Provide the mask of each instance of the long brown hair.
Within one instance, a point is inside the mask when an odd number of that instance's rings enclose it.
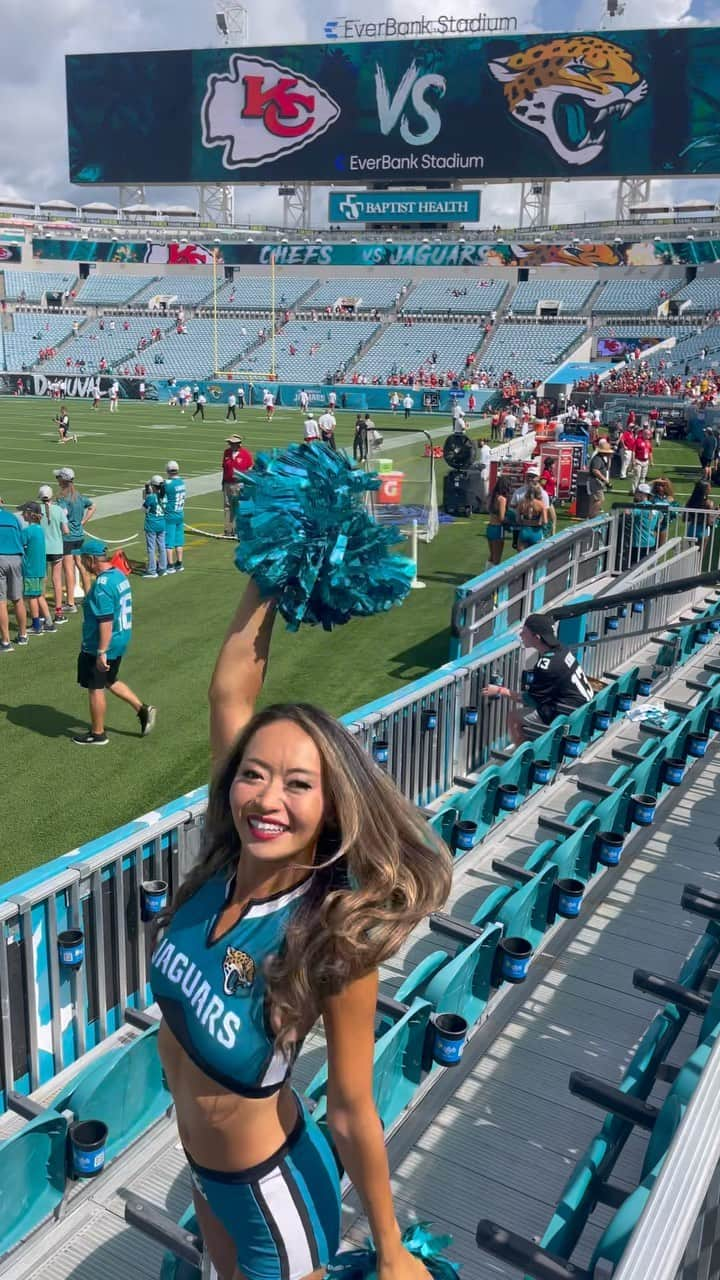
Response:
[[[316,847],[312,887],[289,925],[281,952],[267,960],[265,974],[277,1047],[289,1054],[319,1016],[324,999],[341,991],[351,981],[366,974],[397,952],[415,925],[446,901],[452,879],[452,855],[415,809],[361,747],[356,738],[327,713],[309,703],[275,704],[257,713],[242,732],[211,784],[201,859],[176,894],[170,908],[157,919],[159,928],[214,875],[231,873],[243,853],[230,808],[230,790],[248,744],[257,731],[277,721],[291,721],[311,737],[321,756],[324,794],[329,817]]]

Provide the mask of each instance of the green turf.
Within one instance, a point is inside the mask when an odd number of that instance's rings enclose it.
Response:
[[[152,582],[133,578],[136,625],[122,674],[139,695],[158,706],[157,732],[142,741],[130,709],[110,698],[107,725],[112,743],[101,751],[74,747],[70,734],[87,726],[86,696],[74,681],[81,618],[75,616],[56,635],[40,637],[0,659],[0,728],[4,779],[3,840],[0,844],[0,880],[21,872],[160,805],[207,779],[207,684],[220,641],[244,582],[232,566],[232,545],[189,534],[185,574]],[[309,699],[340,715],[435,668],[448,659],[450,611],[456,586],[483,569],[488,557],[483,518],[444,524],[436,541],[420,548],[420,571],[427,589],[413,592],[401,609],[327,633],[308,628],[293,636],[277,628],[266,691],[268,699]],[[53,405],[48,401],[2,401],[0,405],[0,494],[8,505],[34,495],[62,461],[74,466],[81,491],[94,495],[133,488],[139,492],[141,484],[170,457],[178,458],[186,477],[217,469],[227,429],[221,409],[209,408],[207,422],[193,424],[166,406],[122,404],[117,416],[72,402],[72,424],[80,434],[79,445],[57,446],[52,433]],[[270,428],[259,410],[245,411],[237,429],[252,449],[300,438],[300,413],[279,410]],[[696,466],[695,450],[668,444],[658,451],[658,467],[677,480],[680,495],[688,493],[692,476],[676,469]],[[216,533],[223,529],[219,491],[189,501],[188,522]],[[93,531],[117,540],[142,531],[141,511],[93,521]],[[414,446],[402,454],[402,469],[410,473],[422,467],[421,450]],[[339,415],[339,440],[350,441],[354,414]],[[392,427],[388,417],[377,415],[380,430]],[[171,425],[172,431],[155,431],[154,425]]]

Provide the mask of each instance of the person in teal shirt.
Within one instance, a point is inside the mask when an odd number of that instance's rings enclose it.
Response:
[[[184,568],[183,558],[184,540],[184,511],[186,496],[186,485],[179,473],[179,464],[171,459],[166,466],[167,479],[165,483],[165,499],[166,543],[168,559],[167,572],[182,572]]]
[[[22,507],[22,515],[25,522],[21,533],[23,544],[23,593],[27,602],[32,622],[29,634],[35,636],[48,632],[54,633],[57,629],[53,623],[44,593],[46,570],[46,549],[45,534],[41,524],[42,507],[38,501],[29,501]]]
[[[142,737],[150,732],[155,725],[156,709],[139,698],[118,676],[121,663],[130,641],[132,630],[132,597],[129,579],[108,561],[106,544],[97,538],[87,538],[80,548],[85,571],[95,578],[83,602],[83,622],[81,647],[77,667],[78,684],[88,691],[91,726],[89,731],[73,736],[76,745],[103,746],[109,742],[105,731],[106,689],[133,708],[138,718]]]
[[[23,546],[21,525],[15,514],[5,508],[0,499],[0,653],[11,653],[15,649],[10,640],[8,602],[13,602],[18,629],[17,644],[28,645],[27,626],[27,616],[23,596],[23,579],[22,568]]]
[[[56,626],[64,624],[67,620],[63,612],[63,547],[64,539],[69,536],[66,512],[53,498],[53,491],[51,485],[42,485],[37,494],[42,508],[41,524],[45,534],[47,571],[52,580],[54,600],[54,622]]]
[[[63,539],[63,568],[65,579],[68,613],[76,613],[75,596],[76,566],[80,574],[83,590],[87,594],[90,587],[90,581],[80,559],[80,550],[85,534],[84,526],[92,517],[95,512],[95,506],[91,499],[79,493],[75,486],[75,473],[71,467],[64,467],[53,472],[59,484],[58,504],[65,510],[68,532]]]
[[[145,487],[143,505],[145,513],[144,528],[148,561],[143,577],[152,579],[165,574],[167,570],[166,527],[164,504],[164,494],[165,486],[161,476],[155,475]]]

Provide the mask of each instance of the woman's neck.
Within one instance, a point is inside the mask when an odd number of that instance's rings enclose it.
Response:
[[[304,864],[305,854],[301,854],[289,865],[273,868],[241,854],[236,868],[233,901],[244,902],[252,898],[266,898],[292,889],[306,878],[312,867],[312,854]]]

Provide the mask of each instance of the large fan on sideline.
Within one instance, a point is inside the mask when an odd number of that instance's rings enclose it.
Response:
[[[476,459],[477,447],[474,441],[463,432],[453,432],[445,441],[443,447],[443,455],[446,463],[452,470],[468,470]]]

